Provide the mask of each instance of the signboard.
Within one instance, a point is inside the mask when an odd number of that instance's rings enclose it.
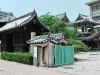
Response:
[[[34,55],[33,56],[37,58],[37,46],[34,46],[33,50],[34,49],[33,53]]]

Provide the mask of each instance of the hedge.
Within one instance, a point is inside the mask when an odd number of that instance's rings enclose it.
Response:
[[[20,53],[22,52],[17,53],[3,52],[1,54],[1,59],[2,59],[10,61],[14,61],[20,63],[22,63],[32,65],[33,63],[33,57],[32,53]]]

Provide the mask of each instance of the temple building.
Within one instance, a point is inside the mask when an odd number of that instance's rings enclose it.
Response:
[[[55,17],[60,19],[61,21],[69,23],[70,21],[67,16],[66,13],[66,12],[61,14],[55,15]]]
[[[95,26],[100,25],[100,23],[95,21],[91,19],[87,16],[85,15],[79,14],[77,18],[73,23],[74,24],[80,26],[82,28],[82,32],[80,36],[79,35],[79,39],[80,39],[89,47],[91,47],[91,49],[100,49],[100,31],[96,31],[94,27]]]
[[[30,39],[31,39],[31,33],[33,32],[37,35],[35,36],[39,36],[42,32],[47,32],[50,30],[48,29],[47,29],[43,23],[41,23],[37,17],[37,14],[35,10],[34,11],[24,15],[20,17],[16,18],[12,20],[11,19],[8,21],[7,22],[4,26],[0,28],[0,32],[1,46],[1,50],[4,51],[14,52],[23,51],[27,51],[28,53],[29,49],[29,43],[28,45],[26,41]]]

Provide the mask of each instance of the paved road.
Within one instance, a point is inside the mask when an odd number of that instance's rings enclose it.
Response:
[[[75,54],[75,57],[79,59],[79,61],[75,62],[74,65],[60,66],[62,67],[49,68],[49,69],[61,72],[64,72],[70,75],[100,75],[100,51],[96,51],[94,52],[88,52],[86,53],[82,52]],[[91,55],[92,53],[92,57]]]
[[[74,65],[69,65],[57,67],[51,68],[36,67],[31,65],[32,66],[28,65],[27,65],[19,63],[13,62],[2,60],[0,58],[0,75],[100,75],[100,51],[96,51],[98,52],[91,52],[83,53],[83,52],[75,54],[75,58],[76,57],[80,60],[76,62],[75,61]],[[92,56],[90,55],[93,54],[95,55]],[[98,56],[96,55],[94,54],[99,54],[98,55]]]
[[[0,75],[69,75],[67,73],[56,71],[44,68],[40,67],[42,68],[33,66],[17,63],[15,62],[13,62],[2,60],[0,59]]]

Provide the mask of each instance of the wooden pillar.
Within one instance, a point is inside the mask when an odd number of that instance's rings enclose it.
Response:
[[[82,32],[84,32],[84,27],[82,27]]]
[[[83,32],[87,32],[87,27],[88,26],[84,25],[84,29]]]
[[[94,27],[92,25],[91,31],[92,29],[92,34],[94,31]]]
[[[84,24],[84,31],[82,32],[85,32],[85,28],[86,29]]]
[[[85,32],[87,32],[87,26],[85,24]]]
[[[99,51],[99,40],[97,40],[97,48]]]

